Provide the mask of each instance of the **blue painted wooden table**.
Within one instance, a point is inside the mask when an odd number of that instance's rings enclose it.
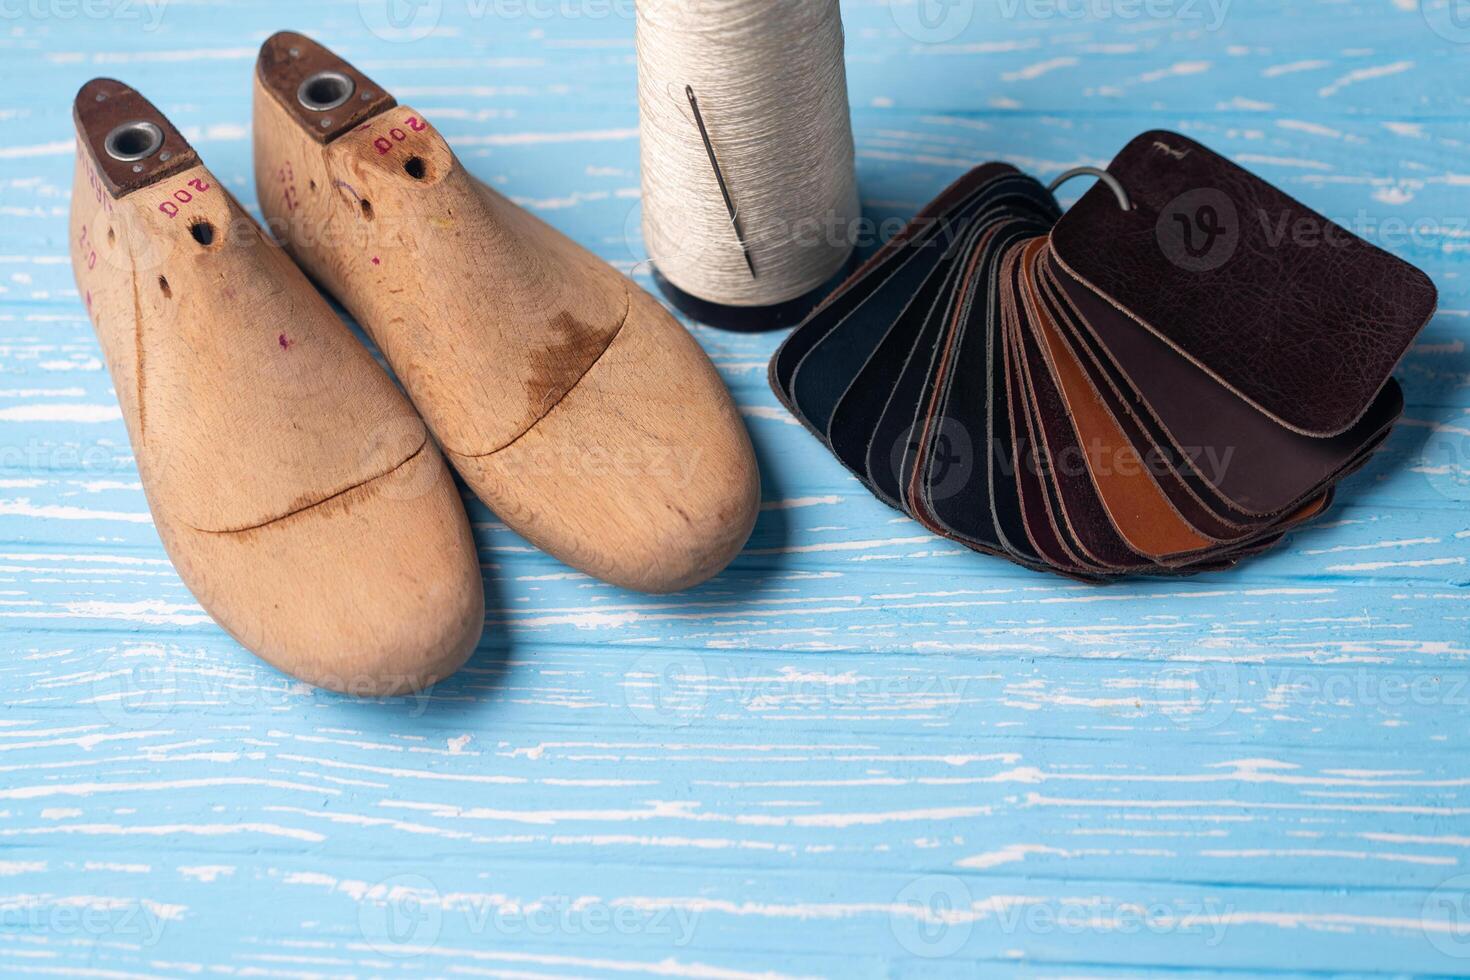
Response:
[[[252,209],[249,85],[257,44],[280,27],[314,33],[436,121],[473,171],[647,284],[640,254],[632,25],[627,0],[427,0],[388,17],[382,0],[316,3],[3,0],[0,19],[0,976],[788,977],[1466,973],[1470,968],[1470,403],[1470,14],[1461,0],[1272,3],[1267,0],[866,0],[845,5],[851,87],[864,202],[877,222],[907,216],[967,166],[1001,158],[1045,178],[1075,164],[1102,164],[1136,132],[1158,126],[1186,131],[1431,273],[1442,308],[1401,366],[1407,418],[1326,519],[1231,573],[1090,588],[1025,572],[935,539],[870,498],[775,403],[763,369],[779,338],[695,330],[736,394],[762,459],[765,507],[747,552],[717,581],[681,597],[639,597],[590,581],[536,552],[471,501],[490,608],[484,642],[468,669],[423,697],[367,704],[313,691],[262,666],[212,625],[172,572],[150,522],[112,390],[67,263],[72,93],[91,75],[116,75],[152,97]]]

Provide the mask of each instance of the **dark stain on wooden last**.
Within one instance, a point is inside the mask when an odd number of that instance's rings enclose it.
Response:
[[[568,311],[562,311],[552,318],[539,344],[533,347],[530,356],[530,374],[526,382],[528,397],[538,406],[537,415],[542,418],[575,386],[602,355],[617,335],[619,325],[594,326],[583,321]]]

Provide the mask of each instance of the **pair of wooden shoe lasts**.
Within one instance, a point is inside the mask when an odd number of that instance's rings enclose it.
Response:
[[[484,626],[484,591],[468,520],[443,457],[509,526],[566,563],[620,586],[654,593],[686,589],[723,569],[748,539],[758,509],[759,481],[751,444],[731,398],[704,352],[662,306],[603,262],[470,176],[431,124],[335,55],[301,35],[281,33],[263,44],[254,85],[254,162],[261,209],[285,251],[269,240],[167,120],[131,88],[106,78],[85,84],[75,103],[78,149],[71,221],[72,263],[117,391],[154,521],[179,574],[209,613],[241,643],[278,668],[318,686],[372,696],[420,689],[454,672],[474,649]],[[410,404],[301,271],[339,300],[367,330],[407,389]]]

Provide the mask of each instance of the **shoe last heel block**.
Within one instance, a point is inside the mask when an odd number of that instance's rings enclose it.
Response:
[[[646,592],[678,592],[723,570],[747,540],[757,515],[760,492],[754,450],[729,393],[702,349],[662,306],[604,262],[469,175],[431,124],[333,53],[300,34],[280,33],[265,41],[257,63],[254,115],[256,177],[263,211],[298,262],[351,312],[375,340],[464,480],[511,528],[563,561],[611,583]]]
[[[168,121],[151,104],[121,82],[98,78],[83,87],[76,98],[77,157],[69,232],[73,267],[114,383],[155,524],[178,573],[209,614],[242,644],[282,671],[318,686],[360,695],[389,695],[423,688],[457,670],[475,646],[484,625],[484,599],[475,546],[453,481],[421,418],[288,257],[270,242]]]

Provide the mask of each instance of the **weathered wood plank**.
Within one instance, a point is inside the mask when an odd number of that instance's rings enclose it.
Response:
[[[1027,0],[940,4],[854,2],[844,5],[860,175],[873,235],[881,238],[967,165],[1003,158],[1045,177],[1078,163],[1099,163],[1145,127],[1185,130],[1431,273],[1442,309],[1401,367],[1408,418],[1325,520],[1244,568],[1194,579],[1082,587],[962,552],[872,500],[778,407],[763,378],[776,338],[695,330],[735,392],[760,452],[767,502],[748,551],[717,581],[682,597],[640,598],[594,582],[532,550],[473,502],[492,628],[470,668],[422,698],[360,704],[306,689],[261,666],[208,622],[167,563],[150,523],[113,395],[64,256],[73,90],[93,74],[117,74],[154,99],[251,209],[248,82],[257,44],[279,27],[315,33],[432,117],[477,174],[641,280],[632,27],[622,1],[405,4],[438,25],[412,44],[381,40],[382,3],[267,3],[25,7],[0,43],[0,486],[0,974],[188,977],[220,969],[261,976],[1141,976],[1464,974],[1470,957],[1470,624],[1470,169],[1466,47],[1437,2],[1048,4]]]

